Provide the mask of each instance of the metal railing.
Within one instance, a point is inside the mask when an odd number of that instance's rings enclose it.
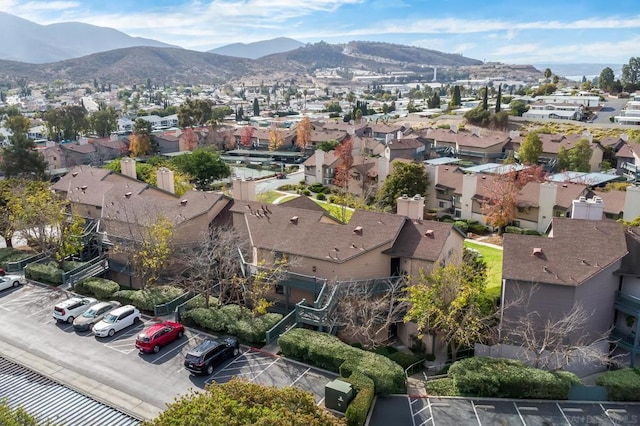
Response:
[[[623,293],[616,290],[614,302],[615,308],[624,311],[628,313],[640,313],[640,298]]]
[[[287,315],[279,322],[274,326],[266,332],[266,343],[267,345],[275,341],[283,334],[291,328],[295,327],[296,323],[296,314],[295,310]]]
[[[184,304],[194,296],[191,292],[187,292],[168,302],[154,306],[154,316],[158,317],[168,315],[174,312],[178,306]]]
[[[109,269],[109,261],[103,256],[94,259],[70,271],[63,273],[62,277],[63,285],[68,285],[73,289],[77,283],[85,279],[99,275]]]
[[[41,253],[13,262],[7,262],[6,267],[6,272],[11,273],[23,273],[26,266],[32,263],[43,261],[43,259],[49,258],[46,253]]]

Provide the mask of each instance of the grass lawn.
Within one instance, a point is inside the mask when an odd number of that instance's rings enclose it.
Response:
[[[478,244],[470,240],[465,240],[464,245],[469,248],[475,249],[482,254],[483,258],[487,264],[487,289],[492,289],[494,288],[501,289],[501,275],[503,256],[503,251],[499,249]]]
[[[344,214],[345,218],[343,219],[343,207],[340,205],[320,201],[314,198],[311,199],[326,210],[330,215],[339,220],[342,220],[346,223],[348,223],[353,213],[353,209],[349,208],[344,209]]]

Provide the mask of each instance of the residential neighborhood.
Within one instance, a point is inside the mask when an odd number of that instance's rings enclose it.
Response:
[[[29,78],[12,76],[21,67],[0,62],[0,136],[0,319],[5,325],[0,341],[0,418],[9,424],[121,425],[262,424],[276,425],[595,424],[634,425],[640,417],[640,174],[640,59],[632,56],[617,74],[605,63],[599,75],[570,76],[530,65],[511,65],[386,42],[327,43],[323,41],[250,58],[157,45],[134,45],[51,64],[34,64]],[[91,80],[79,75],[105,59],[119,64],[126,76],[118,80],[97,72]],[[149,75],[143,79],[127,69],[131,51]],[[173,65],[158,72],[157,59]]]

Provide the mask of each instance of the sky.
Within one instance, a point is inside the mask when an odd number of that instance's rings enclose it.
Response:
[[[626,64],[631,56],[640,56],[640,2],[636,0],[617,0],[612,3],[588,0],[473,0],[190,0],[32,0],[28,1],[0,0],[0,10],[43,25],[73,21],[114,28],[132,36],[145,37],[189,49],[202,51],[237,42],[246,43],[280,37],[289,37],[305,43],[325,42],[341,43],[353,40],[366,40],[405,44],[452,53],[459,53],[475,59],[513,64],[593,63],[604,64]]]

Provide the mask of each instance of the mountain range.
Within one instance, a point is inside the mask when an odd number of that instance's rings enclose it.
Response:
[[[0,59],[39,64],[59,61],[83,56],[93,53],[128,47],[141,46],[164,47],[177,47],[154,40],[130,36],[114,29],[74,22],[61,23],[48,25],[41,25],[0,11]]]
[[[257,59],[261,57],[277,53],[287,52],[304,46],[305,44],[299,41],[290,38],[282,37],[273,39],[260,41],[246,44],[244,43],[234,43],[209,50],[208,52],[222,55],[253,59]]]

